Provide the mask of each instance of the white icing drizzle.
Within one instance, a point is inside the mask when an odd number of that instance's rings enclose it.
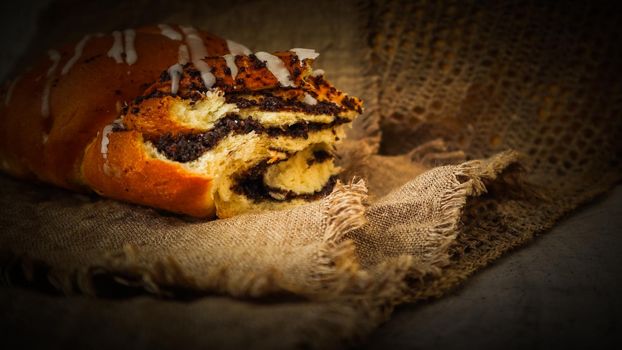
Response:
[[[227,54],[222,57],[225,59],[226,64],[229,69],[231,73],[232,78],[235,79],[238,73],[238,70],[237,66],[235,62],[235,56],[232,54]]]
[[[302,63],[303,60],[308,59],[314,59],[318,57],[320,55],[316,51],[312,49],[300,48],[293,48],[289,50],[295,53],[298,57],[301,63]]]
[[[190,57],[189,56],[188,48],[185,44],[180,44],[178,51],[178,63],[171,66],[168,69],[169,76],[171,77],[171,90],[172,94],[177,94],[179,87],[179,82],[183,73],[183,65],[189,62]]]
[[[60,60],[61,56],[59,52],[55,50],[48,50],[48,55],[51,61],[53,62],[51,67],[48,70],[46,75],[48,78],[52,76],[56,69]]]
[[[61,72],[63,75],[67,74],[72,67],[77,61],[81,56],[87,41],[91,38],[91,35],[86,35],[78,42],[75,48],[74,56],[71,57],[66,63],[63,68]]]
[[[47,79],[43,92],[42,96],[41,113],[44,118],[48,117],[50,113],[50,107],[49,100],[53,75],[57,67],[61,57],[58,51],[54,50],[48,50],[48,56],[52,62],[52,66],[48,70],[46,75]]]
[[[214,85],[216,81],[216,77],[212,74],[209,65],[205,62],[201,60],[193,62],[194,66],[201,72],[201,76],[205,86],[209,89]]]
[[[312,77],[323,76],[325,73],[325,71],[321,69],[315,69],[317,70],[313,70],[311,74]]]
[[[216,80],[215,76],[211,73],[211,69],[205,61],[201,60],[209,55],[203,41],[194,27],[179,26],[186,36],[186,40],[190,53],[190,57],[194,66],[200,71],[203,82],[208,89],[212,87]]]
[[[252,51],[242,44],[236,42],[231,40],[226,40],[227,46],[230,53],[223,56],[229,69],[231,73],[232,78],[235,79],[238,73],[238,68],[235,62],[235,56],[240,55],[248,55],[252,54]]]
[[[231,54],[235,56],[236,55],[248,55],[252,53],[252,51],[245,46],[241,44],[231,40],[226,40],[228,49]]]
[[[103,170],[106,175],[110,175],[110,169],[108,165],[108,147],[110,142],[109,137],[110,133],[112,133],[115,126],[123,126],[123,115],[121,117],[117,119],[110,124],[105,126],[102,131],[102,138],[100,147],[100,151],[104,159]]]
[[[169,67],[168,72],[171,78],[171,90],[172,94],[176,95],[178,91],[180,78],[183,71],[183,70],[182,66],[178,63]]]
[[[103,129],[102,134],[101,146],[100,150],[102,155],[104,159],[107,159],[108,148],[109,142],[109,135],[112,131],[114,126],[114,122],[113,124],[106,125]]]
[[[132,29],[127,29],[122,32],[118,31],[113,31],[112,35],[114,39],[112,46],[107,53],[107,56],[113,58],[116,63],[123,63],[123,53],[125,53],[125,62],[129,65],[135,64],[138,58],[137,53],[135,49],[135,42],[136,32]]]
[[[132,64],[136,63],[137,59],[138,59],[134,44],[135,39],[136,35],[135,30],[131,29],[124,30],[125,48],[125,53],[126,55],[125,60],[128,65],[132,65]]]
[[[111,47],[107,53],[107,56],[113,58],[116,62],[117,63],[122,63],[123,61],[122,57],[123,49],[122,35],[120,31],[113,31],[112,35],[114,39],[112,47]]]
[[[286,87],[291,87],[295,85],[291,79],[290,74],[288,70],[282,60],[275,56],[266,52],[258,52],[254,55],[262,61],[266,62],[267,67],[270,71],[277,79],[281,86]]]
[[[318,102],[314,97],[309,94],[305,92],[303,100],[303,102],[309,105],[316,105]]]
[[[12,94],[17,83],[20,79],[22,77],[18,76],[13,80],[9,86],[5,97],[5,101],[4,102],[6,106],[8,106],[10,102],[12,95]]]
[[[180,65],[184,65],[186,64],[190,61],[190,57],[187,45],[181,44],[178,50],[178,62]]]
[[[182,40],[183,38],[182,34],[175,30],[169,25],[165,24],[160,24],[157,26],[161,29],[161,34],[173,40]]]
[[[186,42],[190,50],[192,61],[196,61],[208,56],[207,50],[202,39],[199,35],[196,29],[192,27],[180,26],[182,30],[186,35]]]

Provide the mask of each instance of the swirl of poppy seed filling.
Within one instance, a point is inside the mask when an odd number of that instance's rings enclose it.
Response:
[[[331,102],[319,101],[316,104],[312,105],[298,101],[294,99],[285,99],[275,96],[271,96],[265,92],[261,92],[254,95],[263,97],[258,100],[250,99],[234,94],[225,95],[226,103],[234,103],[241,109],[252,107],[255,107],[262,111],[297,111],[310,114],[323,114],[336,116],[345,109]]]
[[[174,135],[166,134],[151,141],[160,153],[164,154],[168,159],[183,163],[189,162],[197,159],[204,153],[215,147],[221,140],[231,134],[238,135],[253,132],[260,134],[264,133],[272,137],[285,136],[308,139],[308,133],[332,128],[336,126],[350,122],[350,120],[345,118],[337,117],[330,123],[308,122],[301,122],[284,127],[266,127],[252,117],[242,118],[234,113],[221,119],[215,124],[214,128],[206,132]]]
[[[296,199],[301,199],[307,201],[316,200],[329,194],[333,189],[337,181],[337,175],[331,176],[321,189],[312,193],[296,193],[292,191],[271,187],[265,184],[263,177],[268,167],[274,164],[268,164],[268,160],[264,160],[251,168],[234,176],[235,185],[231,189],[237,193],[245,196],[255,202],[265,201],[282,202],[290,201]],[[320,163],[333,158],[331,154],[325,151],[316,151],[313,158],[308,161],[312,163]]]

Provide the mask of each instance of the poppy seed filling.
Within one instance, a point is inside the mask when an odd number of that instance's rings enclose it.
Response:
[[[350,120],[345,118],[337,117],[330,123],[308,122],[299,122],[286,127],[266,127],[262,125],[256,120],[251,117],[245,118],[233,114],[220,119],[211,130],[200,133],[192,133],[175,135],[167,134],[151,140],[159,152],[165,155],[168,159],[179,162],[184,163],[196,160],[205,152],[215,147],[222,139],[231,134],[235,135],[246,134],[253,132],[260,134],[264,133],[272,137],[283,136],[308,139],[308,133],[331,128],[336,126],[350,122]]]
[[[266,159],[253,167],[235,176],[235,182],[231,189],[235,192],[243,195],[255,202],[265,201],[266,200],[275,202],[279,201],[283,202],[298,199],[302,199],[307,201],[316,200],[329,194],[333,189],[337,181],[337,175],[331,176],[321,189],[312,193],[307,193],[301,194],[290,191],[271,187],[265,184],[263,177],[269,165]],[[326,156],[322,154],[323,159],[316,159],[317,163],[332,159],[332,155]]]

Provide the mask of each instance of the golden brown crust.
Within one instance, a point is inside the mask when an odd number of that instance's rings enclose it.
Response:
[[[239,72],[234,80],[224,58],[220,57],[208,57],[204,60],[213,70],[216,80],[214,87],[218,88],[226,93],[243,95],[247,94],[264,93],[277,97],[284,101],[301,100],[306,92],[320,102],[328,102],[343,112],[354,111],[358,113],[362,113],[362,101],[355,97],[351,97],[336,89],[321,76],[312,76],[311,60],[299,61],[296,55],[291,52],[278,52],[273,54],[282,61],[290,74],[294,86],[286,89],[279,89],[280,85],[275,77],[258,58],[253,55],[234,57]],[[183,68],[178,90],[174,95],[171,90],[171,76],[163,73],[156,82],[146,89],[144,93],[130,104],[124,117],[124,123],[128,128],[141,131],[150,137],[165,133],[176,134],[189,133],[199,131],[178,123],[175,119],[171,119],[170,108],[181,99],[199,100],[201,93],[207,91],[201,79],[200,72],[196,70],[192,64],[187,64]]]
[[[87,148],[84,158],[82,170],[86,182],[98,193],[104,196],[199,217],[214,217],[215,211],[210,191],[212,181],[202,176],[191,173],[180,165],[149,157],[145,151],[142,135],[136,131],[114,132],[108,135],[109,142],[106,155],[102,154],[100,147],[103,136],[102,132]]]
[[[273,90],[280,87],[278,80],[258,58],[251,54],[246,56],[235,56],[235,63],[239,71],[234,79],[223,57],[208,57],[204,59],[213,70],[212,72],[216,78],[214,86],[227,93],[251,93],[266,90]],[[310,58],[300,62],[294,52],[277,52],[273,54],[282,61],[292,80],[293,86],[277,92],[285,95],[294,93],[309,92],[319,101],[327,101],[361,112],[362,101],[355,97],[350,97],[327,83],[321,75],[313,76]],[[198,92],[208,90],[203,85],[199,71],[190,63],[183,67],[183,73],[179,83],[179,90],[176,95],[185,98],[195,98]],[[139,99],[134,100],[133,106],[139,105],[151,97],[158,97],[172,95],[171,88],[170,76],[163,73],[157,81],[146,89]]]
[[[124,125],[131,130],[137,130],[143,133],[148,138],[167,133],[176,134],[194,132],[192,128],[179,124],[176,120],[172,118],[169,112],[174,103],[179,102],[179,97],[173,96],[159,96],[161,97],[146,99],[140,103],[140,108],[129,108],[127,113],[124,117]]]
[[[40,118],[36,119],[31,116],[40,114],[40,106],[32,102],[33,99],[40,99],[45,81],[38,79],[37,66],[22,75],[12,89],[12,97],[9,101],[6,93],[8,86],[2,97],[0,108],[2,115],[0,119],[0,157],[2,157],[4,170],[16,176],[23,177],[33,177],[32,171],[45,171],[45,166],[40,162],[43,151],[42,136],[42,125]]]
[[[139,58],[135,64],[118,63],[106,54],[115,42],[112,35],[90,35],[79,58],[66,74],[62,74],[62,69],[75,54],[76,43],[59,48],[60,59],[52,78],[49,99],[50,114],[46,119],[41,112],[44,88],[48,80],[47,73],[53,62],[47,57],[42,58],[30,71],[19,76],[8,104],[0,103],[0,127],[2,139],[0,143],[0,156],[7,159],[11,166],[9,172],[21,177],[30,176],[59,186],[76,190],[84,190],[80,180],[79,167],[85,147],[101,129],[119,116],[118,106],[141,95],[152,82],[157,80],[162,71],[178,60],[178,49],[182,41],[171,39],[161,34],[159,27],[136,28],[135,48]],[[226,41],[210,34],[199,32],[209,53],[220,56],[228,53]],[[5,102],[7,87],[0,101]],[[172,26],[175,30],[182,32],[178,26]],[[44,135],[47,139],[44,145]]]

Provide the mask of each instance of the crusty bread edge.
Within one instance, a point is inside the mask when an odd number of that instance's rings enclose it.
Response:
[[[103,196],[144,205],[161,208],[173,212],[199,217],[214,218],[216,212],[212,195],[213,182],[210,178],[193,173],[174,163],[150,157],[145,151],[142,134],[135,131],[112,132],[107,136],[109,141],[106,154],[102,152],[101,145],[103,133],[99,133],[97,137],[87,146],[81,168],[83,181],[99,194]]]

